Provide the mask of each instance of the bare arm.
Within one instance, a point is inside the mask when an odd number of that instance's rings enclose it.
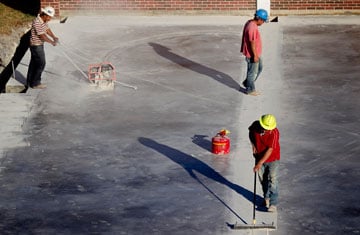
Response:
[[[58,39],[55,35],[51,30],[49,27],[46,32],[52,39],[53,37],[53,39],[56,43],[58,40]]]
[[[38,36],[42,39],[42,40],[51,44],[54,46],[56,46],[56,44],[58,40],[58,39],[49,28],[46,32],[46,34],[42,34]]]
[[[259,61],[259,58],[256,51],[256,45],[255,41],[250,41],[252,54],[254,59],[254,61],[255,63]]]
[[[253,169],[254,172],[258,171],[266,160],[268,159],[273,151],[273,148],[268,148],[263,156],[257,163]]]
[[[254,157],[257,153],[257,152],[256,148],[254,144],[252,144],[252,149]]]

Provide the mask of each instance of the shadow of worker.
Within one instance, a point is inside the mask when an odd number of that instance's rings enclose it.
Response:
[[[185,68],[193,71],[207,76],[229,87],[238,91],[242,91],[241,87],[233,78],[226,74],[217,70],[208,67],[203,65],[171,52],[171,49],[168,48],[162,45],[156,43],[150,42],[151,43],[147,43],[153,48],[156,53],[165,58]]]
[[[195,135],[191,138],[193,143],[197,145],[205,150],[209,151],[210,153],[212,149],[212,142],[206,138],[208,138],[208,136],[206,135],[197,135],[197,134]]]
[[[206,187],[196,176],[195,171],[209,178],[230,188],[238,193],[248,200],[252,202],[254,197],[254,193],[244,188],[229,181],[228,180],[205,163],[193,157],[178,150],[165,145],[159,143],[153,140],[148,138],[141,137],[137,140],[143,145],[153,149],[158,152],[180,165],[187,171],[190,176],[196,180],[201,184],[208,190],[213,194],[214,194],[211,190]],[[261,197],[257,196],[257,200],[261,200]]]

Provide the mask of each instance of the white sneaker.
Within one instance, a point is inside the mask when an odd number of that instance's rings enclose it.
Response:
[[[45,84],[41,84],[37,85],[31,88],[36,89],[43,89],[47,87]]]
[[[276,212],[277,211],[277,207],[273,205],[270,205],[270,206],[267,211],[270,212]]]
[[[252,92],[246,94],[253,96],[257,96],[261,94],[260,93],[256,91],[252,91]]]

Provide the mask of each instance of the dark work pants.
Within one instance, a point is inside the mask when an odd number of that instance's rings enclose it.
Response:
[[[33,87],[38,85],[41,84],[41,76],[46,64],[45,58],[44,45],[39,45],[41,46],[30,46],[31,58],[28,70],[27,77],[27,83],[29,87]]]

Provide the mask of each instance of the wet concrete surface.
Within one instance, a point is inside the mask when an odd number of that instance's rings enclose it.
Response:
[[[210,25],[141,25],[109,24],[113,19],[90,19],[86,21],[68,20],[67,24],[52,26],[60,32],[63,48],[47,48],[48,61],[46,77],[48,88],[41,92],[24,129],[29,145],[8,150],[1,160],[0,230],[2,234],[252,234],[251,231],[234,231],[227,225],[236,221],[243,223],[251,222],[252,177],[242,177],[243,172],[251,168],[251,161],[238,156],[244,148],[250,148],[241,136],[246,136],[247,127],[260,113],[272,110],[277,116],[281,133],[282,161],[280,202],[278,216],[278,229],[270,234],[356,234],[360,230],[358,225],[359,209],[356,204],[359,193],[359,162],[356,158],[359,152],[359,45],[359,24],[279,24],[282,42],[280,54],[281,76],[276,84],[272,83],[271,67],[263,72],[270,78],[257,81],[262,92],[261,97],[250,98],[239,91],[241,80],[245,73],[239,53],[242,22]],[[117,85],[115,90],[105,91],[94,89],[58,50],[64,51],[85,70],[88,64],[101,61],[111,61],[117,69],[117,80],[138,86],[138,91]],[[211,137],[222,128],[231,129],[232,151],[228,156],[211,155]],[[230,200],[234,195],[242,200],[240,204]],[[276,31],[263,29],[264,37]],[[267,52],[267,60],[278,60]],[[255,231],[254,234],[266,234],[266,231]],[[237,207],[246,203],[246,209]]]
[[[222,213],[224,206],[218,198],[223,198],[225,190],[234,190],[251,200],[252,192],[229,181],[219,172],[214,169],[211,163],[214,159],[210,152],[210,141],[198,136],[214,135],[227,123],[235,122],[235,115],[224,116],[228,109],[236,105],[231,95],[238,94],[239,87],[231,76],[215,69],[223,57],[214,60],[212,43],[219,44],[219,52],[230,43],[237,43],[238,35],[231,35],[225,39],[210,35],[204,40],[200,34],[190,37],[177,28],[154,27],[142,33],[141,28],[128,30],[149,35],[150,30],[154,32],[151,40],[142,40],[129,46],[125,41],[125,48],[115,44],[102,42],[101,46],[112,46],[106,50],[98,47],[98,33],[85,46],[81,51],[107,52],[103,61],[111,61],[117,69],[118,81],[124,81],[123,77],[137,77],[125,81],[137,85],[140,89],[134,90],[119,86],[113,91],[103,91],[93,90],[86,81],[79,79],[79,73],[62,57],[53,59],[65,66],[52,68],[55,74],[67,74],[48,79],[51,84],[41,95],[39,109],[28,123],[30,148],[16,149],[5,158],[2,180],[7,192],[2,200],[7,205],[3,212],[2,230],[6,232],[32,233],[99,234],[187,234],[205,233],[212,234],[226,232],[227,228]],[[239,55],[227,51],[230,70],[236,71]],[[232,92],[209,92],[206,83],[212,84],[216,90],[232,88]],[[170,38],[159,37],[156,32],[162,31],[174,31]],[[117,41],[116,31],[105,33],[109,40]],[[205,54],[207,66],[195,61]],[[220,218],[222,223],[209,223]],[[198,51],[192,59],[188,59],[194,51]],[[68,49],[71,45],[63,47]]]
[[[358,155],[359,151],[360,129],[358,125],[360,118],[359,92],[360,82],[359,78],[360,46],[357,42],[360,38],[360,25],[331,25],[296,26],[284,28],[284,46],[283,50],[284,66],[284,80],[288,86],[286,91],[289,95],[284,108],[294,112],[288,122],[288,136],[284,139],[283,146],[288,146],[283,150],[285,168],[282,177],[282,193],[288,196],[284,198],[282,216],[287,230],[305,234],[355,234],[360,232],[359,222],[360,210],[356,202],[360,193],[359,186]]]

